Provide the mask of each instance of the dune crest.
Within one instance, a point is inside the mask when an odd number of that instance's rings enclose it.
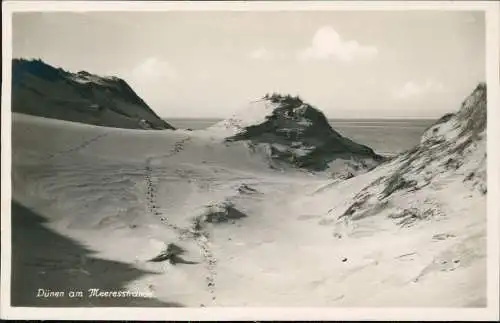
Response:
[[[289,166],[315,171],[322,171],[330,169],[348,169],[351,174],[369,170],[384,161],[383,157],[376,154],[371,148],[357,143],[341,135],[330,126],[326,117],[320,110],[305,102],[299,97],[273,93],[251,103],[245,108],[240,110],[231,117],[212,126],[207,130],[222,134],[227,142],[243,141],[249,144],[250,149],[264,151],[271,159],[273,167],[278,168]]]
[[[12,111],[37,116],[102,126],[135,129],[173,129],[175,128],[163,120],[142,100],[124,80],[116,77],[105,77],[96,75],[83,71],[73,73],[49,65],[40,60],[13,59],[12,64]]]

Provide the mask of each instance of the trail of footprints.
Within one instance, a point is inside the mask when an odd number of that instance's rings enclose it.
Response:
[[[182,151],[186,142],[188,142],[191,138],[187,137],[175,144],[173,149],[168,153],[164,155],[154,157],[150,157],[146,160],[145,177],[147,190],[146,197],[148,211],[154,215],[159,216],[162,223],[179,234],[182,239],[191,238],[195,240],[204,258],[205,266],[208,273],[205,280],[206,280],[207,288],[212,297],[212,301],[214,304],[216,300],[215,291],[216,269],[216,260],[211,249],[208,233],[203,231],[199,221],[195,221],[193,227],[188,229],[181,228],[174,224],[170,223],[168,219],[160,210],[157,201],[156,183],[153,179],[153,170],[151,164],[154,159],[168,158]]]
[[[56,157],[62,155],[78,151],[85,148],[103,137],[109,135],[106,133],[99,135],[83,142],[81,144],[66,150],[64,150],[50,154],[44,159],[46,160],[51,159]]]
[[[182,151],[186,142],[192,138],[187,137],[174,144],[174,148],[168,153],[164,155],[154,157],[150,157],[146,159],[145,176],[147,191],[146,197],[148,211],[156,216],[160,216],[161,222],[176,232],[183,238],[193,238],[199,247],[205,260],[205,266],[208,272],[206,279],[207,288],[211,295],[214,303],[216,299],[215,292],[216,264],[217,262],[211,250],[208,233],[203,231],[198,221],[192,228],[186,230],[175,225],[169,222],[167,218],[161,213],[157,201],[157,197],[156,184],[153,180],[153,170],[151,166],[152,159],[168,158]],[[81,150],[109,134],[105,133],[97,136],[85,141],[78,145],[69,149],[49,154],[45,159],[51,159],[61,155],[67,154]]]
[[[157,193],[156,189],[157,185],[153,181],[153,171],[151,165],[150,165],[152,158],[148,158],[145,170],[145,175],[147,191],[146,196],[147,208],[149,212],[156,216],[159,216],[162,223],[174,231],[179,232],[180,228],[173,224],[169,222],[167,218],[160,211],[159,207],[157,203]]]
[[[200,234],[195,240],[200,248],[200,249],[205,260],[205,264],[208,274],[205,278],[208,290],[211,295],[213,304],[215,304],[216,298],[215,290],[216,272],[216,267],[217,261],[213,254],[211,250],[210,245],[209,239],[207,234]]]

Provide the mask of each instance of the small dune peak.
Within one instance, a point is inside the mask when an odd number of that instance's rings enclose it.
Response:
[[[220,122],[208,129],[223,132],[227,142],[245,141],[253,147],[263,148],[271,159],[271,167],[278,168],[290,166],[305,169],[311,171],[321,171],[328,170],[332,161],[343,160],[360,162],[360,169],[369,169],[384,160],[370,148],[357,143],[341,135],[331,127],[324,113],[311,105],[298,96],[287,95],[272,93],[252,102],[245,108],[239,111],[229,118]]]

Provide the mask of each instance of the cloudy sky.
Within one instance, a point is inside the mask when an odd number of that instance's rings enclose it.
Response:
[[[340,11],[304,12],[293,11],[269,12],[170,12],[16,13],[13,17],[13,57],[40,58],[52,65],[76,72],[82,70],[97,74],[123,77],[157,113],[164,117],[225,117],[252,100],[274,91],[301,95],[305,100],[321,109],[331,118],[416,117],[436,117],[459,108],[460,103],[485,76],[485,21],[483,12],[410,11],[406,12],[356,12]]]

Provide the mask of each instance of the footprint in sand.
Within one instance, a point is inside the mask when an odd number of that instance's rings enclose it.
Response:
[[[199,230],[194,230],[189,236],[194,238],[205,260],[205,266],[207,271],[207,275],[205,278],[207,288],[212,297],[212,301],[215,303],[216,299],[215,290],[216,286],[215,282],[216,274],[216,266],[217,262],[211,250],[207,233],[202,232]],[[179,233],[180,236],[184,237],[191,230],[179,228],[175,225],[170,223],[167,218],[159,211],[159,207],[156,201],[156,196],[155,189],[152,178],[153,177],[151,163],[155,157],[151,157],[146,161],[145,174],[147,189],[147,197],[148,209],[156,216],[160,216],[160,221],[168,227]],[[186,138],[175,144],[173,151],[166,155],[157,157],[155,158],[168,158],[178,153],[184,149],[184,144],[191,139],[190,138]]]

